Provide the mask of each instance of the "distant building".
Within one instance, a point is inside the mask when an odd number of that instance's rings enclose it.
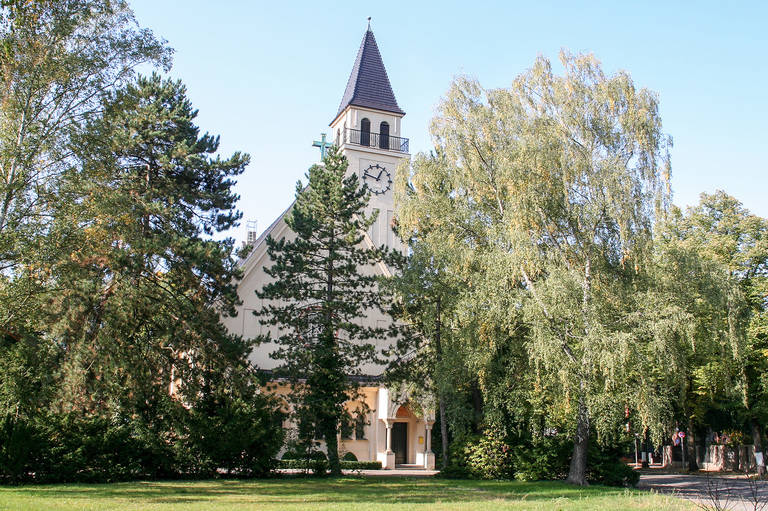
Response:
[[[247,234],[246,239],[246,244],[249,245],[254,246],[258,238],[257,221],[255,220],[249,220],[246,224],[246,230]]]

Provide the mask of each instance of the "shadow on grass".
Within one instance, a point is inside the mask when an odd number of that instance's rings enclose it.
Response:
[[[596,486],[581,488],[555,482],[515,482],[448,480],[425,478],[391,477],[359,477],[349,476],[338,478],[286,478],[259,480],[237,480],[146,482],[82,485],[78,484],[27,486],[0,489],[0,496],[6,491],[29,498],[106,500],[121,499],[151,503],[181,504],[210,501],[222,501],[284,504],[313,502],[356,503],[362,506],[382,502],[410,504],[429,504],[443,501],[460,502],[495,500],[523,500],[530,501],[560,499],[576,499],[625,496],[626,490]]]

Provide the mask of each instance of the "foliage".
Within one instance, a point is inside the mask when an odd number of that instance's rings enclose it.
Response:
[[[487,428],[476,442],[469,443],[465,448],[467,470],[471,477],[479,479],[511,479],[514,473],[512,449],[505,441],[498,428]]]
[[[631,297],[649,265],[653,222],[669,207],[669,139],[662,132],[656,95],[647,90],[637,89],[626,72],[608,78],[592,56],[562,53],[565,76],[555,75],[549,62],[542,57],[508,89],[485,90],[474,80],[458,78],[439,105],[431,130],[436,146],[434,153],[416,155],[411,169],[400,168],[396,189],[400,233],[407,239],[416,238],[435,254],[452,253],[451,269],[471,288],[465,303],[459,306],[459,315],[487,309],[477,320],[464,322],[475,335],[466,335],[467,342],[488,338],[490,346],[481,351],[493,355],[502,340],[523,340],[526,352],[509,359],[509,370],[521,375],[528,368],[533,379],[514,383],[517,390],[534,385],[530,402],[513,403],[508,409],[519,415],[529,413],[531,401],[546,407],[540,415],[573,434],[575,440],[569,481],[586,484],[588,441],[593,428],[603,435],[613,436],[627,403],[638,408],[659,403],[636,401],[634,371],[647,367],[642,351],[648,342],[627,320],[633,309],[625,297]],[[520,354],[519,347],[512,343],[508,353]]]
[[[513,447],[513,459],[516,470],[515,479],[526,481],[545,480],[558,480],[566,477],[568,470],[568,462],[573,445],[573,441],[562,435],[547,436],[528,442],[521,443]]]
[[[306,443],[310,443],[316,432],[325,440],[331,471],[336,474],[340,471],[337,436],[341,422],[345,417],[344,403],[355,397],[356,385],[350,377],[359,374],[363,365],[379,359],[373,341],[385,337],[387,329],[362,325],[359,319],[382,308],[382,296],[374,273],[363,270],[392,259],[385,248],[364,247],[364,233],[376,218],[365,214],[369,193],[366,187],[361,187],[355,174],[345,177],[348,162],[335,146],[328,152],[323,165],[312,166],[307,173],[308,185],[297,184],[295,203],[286,218],[287,225],[296,236],[293,240],[267,238],[267,252],[273,264],[264,270],[273,280],[256,293],[266,304],[256,313],[264,325],[276,327],[258,338],[260,342],[275,342],[279,348],[270,355],[282,363],[275,374],[288,378],[292,385],[290,398],[295,420]]]
[[[345,460],[340,460],[340,467],[344,470],[378,470],[382,469],[382,465],[380,461],[360,461],[343,459]],[[294,459],[286,459],[284,458],[278,461],[278,468],[285,469],[307,469],[312,470],[317,473],[317,468],[315,464],[316,460]]]
[[[515,478],[524,481],[547,480],[557,480],[565,478],[569,469],[569,457],[573,447],[573,441],[563,435],[554,435],[536,439],[516,445],[512,450],[515,468]],[[588,455],[588,481],[593,484],[601,484],[611,486],[634,486],[638,483],[640,474],[620,460],[621,453],[624,446],[620,444],[615,446],[601,445],[593,438]]]
[[[0,163],[5,179],[0,195],[0,462],[0,478],[7,481],[104,481],[143,477],[212,476],[220,468],[243,475],[266,474],[282,440],[274,401],[258,394],[259,381],[247,358],[252,344],[225,332],[219,317],[232,312],[237,301],[235,284],[240,272],[231,256],[233,240],[216,241],[213,236],[234,226],[240,217],[232,187],[248,161],[247,155],[218,156],[218,138],[200,132],[194,121],[196,114],[181,83],[156,76],[133,78],[133,67],[144,62],[166,63],[169,52],[147,31],[138,29],[124,1],[3,2],[2,15],[3,51],[16,57],[3,60],[3,90],[12,92],[1,104],[2,130],[11,127],[24,137],[0,133]]]
[[[588,479],[590,483],[611,486],[636,486],[640,478],[640,473],[620,460],[621,455],[625,450],[623,444],[613,445],[600,445],[596,442],[593,442],[590,449],[588,467],[589,465]]]
[[[142,478],[215,477],[219,468],[227,468],[229,473],[241,476],[257,476],[267,474],[273,467],[273,459],[280,445],[280,428],[263,421],[273,421],[268,407],[257,399],[253,404],[246,405],[226,399],[221,399],[222,410],[239,409],[238,417],[222,420],[223,410],[213,417],[202,415],[200,410],[190,410],[171,399],[166,399],[160,410],[166,417],[165,427],[157,431],[157,426],[125,415],[113,417],[51,414],[25,421],[15,421],[6,416],[0,428],[0,482],[109,482]]]
[[[104,95],[130,81],[137,66],[149,64],[169,68],[171,51],[148,30],[139,28],[125,0],[29,1],[12,0],[0,4],[0,152],[0,331],[16,335],[30,327],[37,309],[46,299],[45,290],[56,284],[48,270],[48,258],[58,256],[59,244],[44,241],[55,215],[54,208],[62,173],[72,164],[70,141],[101,113]]]
[[[459,347],[453,329],[456,324],[455,312],[458,300],[461,295],[461,286],[455,277],[449,273],[447,261],[448,254],[438,254],[416,240],[410,240],[410,254],[396,275],[384,284],[394,298],[390,314],[409,327],[403,329],[395,345],[389,351],[390,359],[387,369],[386,378],[391,387],[411,386],[413,395],[435,396],[439,414],[438,423],[440,430],[437,434],[442,447],[439,457],[446,468],[449,441],[448,428],[449,419],[458,433],[462,417],[472,412],[459,405],[454,395],[457,388],[456,368],[464,364],[456,359],[460,356],[456,351]]]

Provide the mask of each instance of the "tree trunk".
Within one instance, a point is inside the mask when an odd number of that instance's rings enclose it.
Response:
[[[441,434],[442,469],[446,469],[448,465],[448,435],[446,414],[444,398],[443,400],[442,396],[439,400],[440,428]]]
[[[572,458],[570,463],[569,472],[566,482],[572,484],[583,486],[588,485],[586,477],[587,461],[589,442],[590,427],[588,410],[585,402],[585,398],[582,394],[579,398],[577,425],[576,434],[574,440],[574,446]]]
[[[327,422],[324,433],[329,464],[330,473],[333,475],[341,475],[341,469],[338,451],[338,441],[336,427],[334,427],[332,420]]]
[[[762,432],[759,423],[753,418],[751,421],[753,441],[755,451],[756,465],[756,469],[758,476],[763,477],[766,475],[766,469],[765,456],[763,452],[761,436]]]
[[[587,382],[583,373],[584,367],[577,369],[580,375],[576,434],[574,440],[574,447],[569,469],[569,473],[566,482],[577,485],[584,486],[588,485],[586,477],[590,429],[589,413],[586,401]],[[588,256],[585,261],[582,294],[582,315],[585,339],[589,336],[590,331],[589,320],[589,304],[591,297],[591,262]],[[575,364],[575,359],[569,348],[566,352]]]
[[[688,431],[683,443],[687,451],[688,455],[687,459],[689,460],[689,471],[693,472],[699,470],[698,463],[696,455],[696,451],[695,444],[696,446],[693,422],[690,418],[688,424]]]
[[[642,456],[641,468],[649,468],[650,464],[650,458],[648,450],[648,429],[646,426],[643,431],[642,449],[642,453],[641,458]]]
[[[445,405],[445,400],[442,391],[438,391],[438,402],[440,418],[440,422],[442,457],[442,468],[446,469],[448,465],[448,442],[447,423]],[[440,366],[442,359],[441,328],[441,297],[438,296],[436,302],[435,331],[435,350],[437,357],[437,365]]]

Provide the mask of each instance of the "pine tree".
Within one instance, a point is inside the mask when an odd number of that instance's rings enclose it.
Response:
[[[238,197],[232,190],[233,180],[248,164],[248,156],[236,153],[226,160],[215,156],[219,138],[200,133],[194,122],[196,115],[182,83],[155,76],[143,77],[105,100],[103,116],[89,124],[83,135],[74,139],[73,149],[79,163],[63,176],[51,239],[66,256],[52,264],[51,273],[61,289],[49,304],[49,333],[66,344],[61,406],[90,413],[145,411],[148,422],[154,421],[153,405],[173,387],[173,393],[188,403],[194,402],[214,375],[225,375],[244,367],[250,345],[226,333],[218,317],[232,311],[237,298],[234,282],[238,273],[231,255],[233,240],[211,240],[211,235],[234,226],[241,215],[235,208]]]
[[[376,362],[378,355],[372,340],[384,337],[385,329],[363,326],[363,319],[371,310],[382,310],[383,298],[373,266],[393,260],[392,255],[383,247],[363,247],[364,233],[375,222],[375,216],[364,214],[370,192],[361,186],[355,174],[345,177],[348,161],[336,148],[332,148],[321,165],[312,166],[307,173],[308,185],[297,184],[295,203],[285,222],[296,235],[295,240],[267,238],[267,251],[274,264],[265,270],[274,280],[257,293],[259,298],[270,301],[257,313],[263,324],[277,327],[275,337],[270,333],[260,337],[261,342],[275,342],[280,347],[270,356],[283,362],[278,372],[292,383],[290,398],[300,430],[309,436],[316,432],[325,440],[332,474],[340,473],[337,437],[340,423],[345,416],[344,403],[356,396],[356,386],[352,377],[359,374],[362,363]]]

